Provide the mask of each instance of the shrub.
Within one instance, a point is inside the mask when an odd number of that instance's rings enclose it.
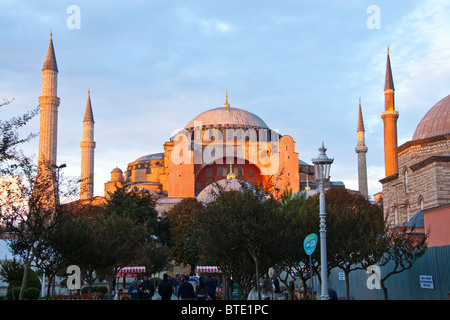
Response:
[[[106,294],[107,292],[108,291],[106,286],[96,286],[95,288],[94,286],[92,292],[96,293],[100,292],[102,294]]]
[[[19,295],[20,293],[21,287],[15,287],[14,290],[14,299],[13,298],[13,290],[12,288],[8,288],[6,297],[7,297],[8,300],[14,300],[18,300]]]
[[[27,300],[35,300],[39,299],[40,294],[40,290],[38,288],[32,287],[27,289],[24,292],[24,299]]]
[[[84,286],[81,290],[81,294],[87,294],[89,291],[89,286],[87,285],[88,286]],[[94,288],[93,286],[91,292],[94,292]]]
[[[41,288],[41,283],[39,277],[35,271],[31,269],[30,268],[28,275],[25,289],[35,287],[33,288],[37,288],[40,292]],[[8,285],[8,290],[12,289],[11,288],[11,284]],[[15,285],[19,285],[19,289],[21,284],[21,283]],[[16,296],[16,300],[18,296],[19,295]]]

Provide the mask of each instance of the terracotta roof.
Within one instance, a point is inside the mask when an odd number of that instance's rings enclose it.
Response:
[[[450,94],[435,104],[425,115],[419,123],[414,133],[412,140],[416,140],[423,139],[444,134],[450,133]]]

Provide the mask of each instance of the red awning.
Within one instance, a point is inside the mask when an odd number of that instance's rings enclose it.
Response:
[[[125,267],[119,270],[119,271],[116,276],[117,277],[124,277],[127,275],[125,274],[136,273],[142,273],[146,271],[146,270],[145,266],[138,266],[134,267]]]
[[[197,266],[197,272],[200,273],[222,273],[222,271],[216,266]]]

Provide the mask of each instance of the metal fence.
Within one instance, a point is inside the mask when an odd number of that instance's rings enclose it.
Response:
[[[449,300],[448,294],[450,291],[450,246],[442,246],[428,248],[424,256],[417,260],[411,269],[406,270],[401,273],[392,275],[386,280],[385,285],[388,290],[389,300]],[[349,298],[356,300],[384,300],[384,295],[382,289],[373,288],[369,290],[368,280],[372,273],[365,270],[356,270],[349,273],[349,279],[350,290]],[[345,278],[341,269],[336,268],[331,271],[329,279],[329,287],[334,289],[337,293],[339,297],[345,297],[346,293]],[[392,265],[390,264],[380,268],[381,278],[392,270]]]

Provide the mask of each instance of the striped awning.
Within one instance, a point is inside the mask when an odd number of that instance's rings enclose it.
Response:
[[[197,266],[197,272],[200,273],[222,273],[222,271],[216,266]]]
[[[125,267],[120,269],[116,276],[117,277],[123,277],[127,274],[131,274],[144,273],[146,270],[145,266],[136,266],[134,267]]]

